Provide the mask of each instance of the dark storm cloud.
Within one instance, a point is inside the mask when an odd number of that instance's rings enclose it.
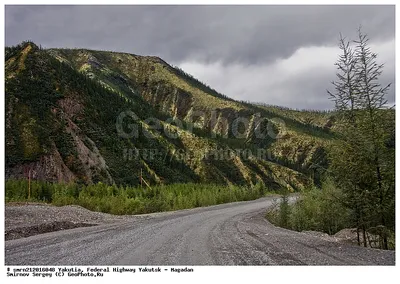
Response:
[[[313,100],[312,107],[325,108],[327,103],[319,103],[319,98],[334,78],[334,70],[321,72],[317,69],[310,69],[308,75],[286,76],[284,97],[276,95],[271,97],[265,96],[265,90],[252,89],[252,93],[244,94],[238,84],[245,71],[274,72],[269,66],[280,67],[273,65],[279,60],[291,58],[299,49],[318,47],[336,47],[339,32],[353,38],[360,23],[374,43],[384,43],[394,39],[395,11],[393,6],[6,6],[6,45],[13,45],[29,39],[45,47],[81,47],[95,49],[119,51],[145,55],[156,55],[175,65],[186,66],[188,71],[222,92],[233,97],[258,101],[274,100],[274,104],[292,105],[299,97],[292,94],[302,92],[307,100]],[[216,61],[219,65],[218,71],[228,73],[234,64],[237,72],[226,78],[227,82],[223,83],[213,68]],[[296,59],[296,64],[304,64],[310,58]],[[393,48],[387,60],[394,60],[394,40]],[[300,107],[308,108],[304,99],[299,102]],[[258,80],[268,80],[270,76],[266,74]],[[254,86],[265,87],[261,82],[254,82]],[[331,67],[334,63],[335,57],[328,59]],[[394,77],[394,69],[387,77]],[[328,60],[322,56],[319,60]],[[270,82],[266,86],[276,85]],[[308,78],[313,81],[303,81]],[[255,80],[254,76],[248,80]]]
[[[301,46],[334,44],[340,32],[352,35],[361,23],[372,38],[379,40],[394,36],[394,9],[388,6],[220,6],[6,6],[6,45],[15,44],[28,38],[49,47],[82,47],[113,50],[121,50],[133,53],[158,55],[170,61],[178,62],[194,57],[207,61],[221,60],[225,63],[235,61],[252,64],[262,61],[269,61],[279,57],[287,57]]]

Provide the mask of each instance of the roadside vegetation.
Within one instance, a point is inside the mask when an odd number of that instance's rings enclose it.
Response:
[[[281,193],[281,199],[272,207],[266,212],[266,218],[273,224],[280,227],[301,232],[304,231],[315,231],[322,232],[333,235],[342,230],[348,228],[356,228],[357,218],[354,214],[353,210],[347,206],[346,195],[335,184],[332,180],[328,179],[323,182],[321,187],[312,187],[306,190],[299,196],[295,202],[289,202],[289,196],[287,192]],[[370,246],[378,248],[382,248],[383,244],[382,239],[379,234],[383,227],[371,227],[367,229],[364,236],[362,229],[359,229],[359,237],[360,245],[364,245],[364,238],[367,243],[365,246]],[[395,250],[395,234],[394,230],[387,230],[388,248],[386,249]]]
[[[263,184],[258,184],[253,187],[229,186],[206,184],[175,184],[156,186],[151,188],[129,187],[110,185],[99,183],[91,185],[75,184],[77,183],[66,184],[36,181],[31,181],[30,192],[27,180],[7,180],[6,185],[5,198],[7,202],[23,202],[27,201],[36,202],[44,202],[59,206],[74,204],[79,205],[90,210],[119,215],[128,214],[141,214],[192,208],[219,204],[238,201],[244,201],[256,199],[264,196],[269,193]]]
[[[349,41],[341,37],[339,43],[341,54],[336,64],[337,70],[337,80],[333,82],[334,91],[328,92],[335,105],[336,115],[336,126],[339,138],[332,141],[328,151],[329,167],[324,171],[325,181],[320,188],[314,187],[305,192],[297,203],[293,205],[289,205],[287,197],[283,198],[278,210],[268,212],[267,217],[270,221],[280,226],[300,231],[307,230],[323,231],[329,234],[333,234],[343,228],[356,228],[358,244],[367,247],[369,235],[376,237],[375,246],[382,249],[394,249],[395,219],[395,133],[394,110],[387,106],[387,95],[391,84],[382,87],[378,79],[382,73],[384,65],[376,62],[377,55],[370,50],[368,37],[359,29],[356,41]]]
[[[340,189],[330,180],[325,180],[320,188],[316,187],[312,187],[307,190],[293,203],[289,202],[289,196],[285,191],[282,195],[281,201],[268,211],[266,215],[267,219],[272,223],[278,226],[298,231],[320,231],[332,235],[344,228],[351,226],[351,212],[342,202],[344,196]]]

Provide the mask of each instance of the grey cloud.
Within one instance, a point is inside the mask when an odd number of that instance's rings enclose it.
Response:
[[[395,22],[395,12],[394,5],[378,6],[273,6],[268,6],[6,6],[5,16],[6,45],[13,45],[25,40],[31,40],[45,47],[76,47],[105,50],[120,51],[144,55],[156,55],[173,64],[177,65],[189,61],[196,61],[205,64],[220,62],[227,68],[233,64],[248,66],[268,65],[282,58],[288,58],[301,47],[318,46],[336,46],[339,32],[353,38],[360,23],[374,42],[386,41],[394,38]],[[324,84],[325,91],[333,77],[326,78],[317,72],[314,77],[307,82],[310,86],[306,89],[309,94],[303,95],[311,101],[309,105],[316,108],[325,108],[327,103],[319,100],[321,88],[311,85]],[[295,80],[287,85],[286,105],[292,106],[299,96],[292,95],[301,92],[302,84]],[[263,93],[255,90],[254,100],[263,101],[264,97],[255,93]],[[307,107],[303,104],[308,100],[304,99],[299,102],[300,108]],[[388,77],[394,78],[394,70]],[[289,90],[294,92],[291,96]]]
[[[352,35],[361,23],[372,38],[381,39],[394,36],[394,6],[6,6],[6,44],[15,44],[30,37],[45,46],[54,47],[82,47],[113,50],[120,50],[133,53],[158,55],[169,61],[178,62],[194,57],[206,61],[221,60],[225,63],[236,61],[256,64],[260,61],[271,61],[278,57],[287,57],[301,46],[334,44],[340,32]]]

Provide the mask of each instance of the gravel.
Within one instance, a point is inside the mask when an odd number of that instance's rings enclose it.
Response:
[[[58,210],[72,210],[71,214],[80,216],[88,222],[106,222],[102,225],[47,233],[5,242],[5,265],[395,265],[395,252],[360,247],[327,240],[315,233],[301,233],[273,226],[264,218],[265,212],[275,201],[271,198],[263,198],[256,201],[240,202],[173,212],[152,214],[145,216],[131,216],[121,217],[87,211],[78,207],[54,208]]]
[[[36,235],[38,234],[80,227],[96,226],[102,224],[108,224],[126,220],[134,216],[119,216],[98,212],[94,212],[77,205],[71,205],[59,207],[42,203],[23,203],[7,203],[5,207],[5,240],[9,240]]]

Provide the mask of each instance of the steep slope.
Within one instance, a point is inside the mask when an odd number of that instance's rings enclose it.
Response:
[[[324,166],[326,162],[324,148],[333,136],[328,127],[307,124],[292,116],[284,116],[265,107],[233,101],[216,92],[182,71],[172,67],[158,58],[111,52],[60,49],[42,50],[29,41],[18,46],[6,49],[6,178],[25,177],[31,172],[33,178],[60,181],[75,181],[87,183],[101,182],[137,185],[140,170],[151,183],[198,182],[231,183],[252,185],[261,181],[271,188],[287,187],[291,190],[301,189],[315,178],[315,165]],[[132,126],[137,127],[138,135],[126,136],[132,130]]]
[[[125,53],[107,52],[80,49],[74,50],[56,49],[49,52],[54,56],[66,62],[110,88],[122,93],[135,86],[136,93],[140,95],[155,108],[176,118],[189,122],[206,131],[209,135],[213,133],[224,137],[223,143],[235,148],[247,148],[252,147],[268,149],[271,160],[296,170],[300,170],[308,175],[315,175],[314,170],[309,168],[313,165],[317,167],[326,167],[324,148],[334,136],[330,129],[334,124],[334,114],[329,112],[303,111],[298,111],[272,106],[265,107],[242,102],[235,102],[203,84],[180,69],[172,67],[162,60],[156,57],[139,56]],[[260,122],[266,135],[261,139],[255,139],[254,131]],[[235,124],[239,121],[238,131],[244,135],[235,135]],[[280,131],[279,139],[274,139],[278,127]]]

